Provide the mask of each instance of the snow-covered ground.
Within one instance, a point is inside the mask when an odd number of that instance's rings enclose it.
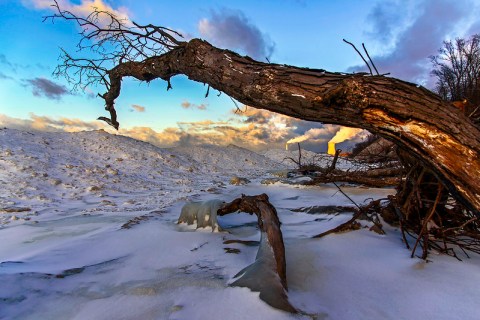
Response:
[[[317,239],[309,238],[350,219],[351,213],[311,214],[291,210],[314,206],[351,205],[348,200],[331,185],[309,187],[279,184],[262,185],[258,182],[268,176],[267,171],[285,168],[272,155],[265,157],[237,147],[208,147],[161,149],[146,143],[100,131],[76,133],[44,133],[1,129],[0,137],[0,319],[476,319],[480,318],[477,304],[480,297],[480,258],[475,255],[461,262],[443,255],[430,255],[428,264],[417,258],[410,259],[397,229],[386,227],[387,235],[381,236],[366,229]],[[260,240],[255,218],[246,214],[233,214],[218,218],[226,232],[216,232],[175,223],[186,200],[232,200],[243,194],[254,195],[265,192],[279,213],[285,240],[290,302],[303,313],[294,315],[274,309],[259,299],[258,294],[246,288],[229,287],[228,283],[236,273],[254,261],[258,247],[237,243],[223,244],[227,240]],[[394,190],[346,187],[342,190],[359,203],[391,194]],[[249,178],[252,182],[243,186],[228,185],[233,175]],[[270,153],[281,157],[281,150]]]

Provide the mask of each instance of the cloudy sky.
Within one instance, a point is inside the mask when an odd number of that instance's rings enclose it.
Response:
[[[80,15],[88,14],[92,5],[110,11],[141,24],[153,23],[178,30],[188,38],[203,38],[220,47],[231,49],[259,60],[315,68],[346,72],[362,70],[362,59],[341,39],[345,38],[360,46],[365,43],[380,72],[429,87],[435,83],[429,77],[430,65],[428,57],[440,48],[443,40],[469,36],[480,32],[480,2],[476,0],[363,0],[320,0],[232,1],[94,0],[58,0],[61,6]],[[54,24],[42,21],[42,17],[51,13],[51,0],[0,0],[0,125],[5,127],[71,131],[101,129],[109,129],[105,123],[94,119],[105,114],[102,99],[95,98],[100,88],[90,88],[85,92],[73,92],[66,79],[52,77],[62,47],[74,55],[79,31],[74,24],[58,21]],[[227,96],[211,94],[205,99],[206,87],[178,75],[172,81],[173,90],[166,91],[167,84],[161,80],[146,84],[124,79],[122,93],[116,104],[121,126],[120,133],[142,139],[163,146],[209,143],[235,144],[256,150],[272,147],[284,147],[286,142],[292,139],[304,141],[302,146],[317,151],[325,151],[327,142],[339,131],[339,127],[297,120],[250,107],[241,106],[243,113],[234,112],[235,106]]]

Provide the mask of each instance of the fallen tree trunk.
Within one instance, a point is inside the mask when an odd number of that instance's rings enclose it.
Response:
[[[82,30],[78,45],[79,51],[90,50],[96,58],[74,58],[63,50],[62,61],[55,71],[55,75],[62,75],[72,82],[75,77],[78,81],[74,86],[86,89],[92,84],[104,85],[108,90],[102,95],[111,118],[100,118],[118,129],[119,125],[114,105],[115,99],[120,95],[122,77],[131,77],[148,82],[158,78],[168,81],[167,89],[171,89],[170,78],[182,73],[195,81],[208,84],[207,95],[210,87],[226,94],[245,104],[302,119],[363,128],[392,141],[415,157],[434,172],[455,198],[459,200],[480,217],[480,131],[468,117],[450,103],[444,101],[437,95],[417,85],[392,78],[359,74],[332,73],[321,69],[312,69],[258,62],[230,51],[217,48],[199,39],[182,42],[177,39],[182,36],[173,30],[152,24],[142,25],[119,18],[112,13],[94,8],[92,13],[85,18],[62,8],[56,0],[53,5],[56,12],[44,19],[62,19],[75,21]],[[110,22],[107,26],[100,24],[99,16]],[[104,67],[113,64],[114,68],[108,69]]]
[[[335,170],[331,172],[323,173],[322,172],[313,178],[309,184],[313,185],[323,183],[342,182],[360,184],[371,187],[376,187],[397,186],[401,181],[401,177],[403,173],[403,167],[396,167],[371,169],[367,170],[349,171]]]
[[[378,188],[398,185],[401,180],[401,176],[373,176],[363,175],[359,173],[352,174],[347,172],[340,173],[333,173],[326,175],[315,177],[311,181],[305,184],[312,185],[316,185],[321,183],[325,183],[342,182],[347,183],[358,184],[370,187],[376,187]]]
[[[287,285],[285,251],[282,233],[280,229],[280,222],[275,209],[270,203],[267,194],[263,194],[255,196],[248,196],[244,195],[223,206],[217,213],[220,216],[239,211],[257,215],[258,220],[258,224],[261,234],[260,246],[254,263],[240,271],[234,278],[238,278],[230,285],[234,286],[247,287],[254,291],[260,292],[260,298],[269,304],[280,309],[291,312],[296,312],[296,310],[288,301],[286,293],[288,289]]]
[[[130,76],[142,81],[149,81],[158,78],[168,81],[172,76],[183,74],[196,81],[206,83],[213,88],[227,94],[245,104],[306,120],[338,124],[366,129],[396,143],[434,171],[451,193],[478,215],[480,211],[480,132],[466,116],[435,94],[414,84],[382,76],[366,76],[362,74],[351,74],[333,73],[321,70],[258,62],[230,51],[217,48],[202,40],[194,39],[180,45],[164,54],[148,58],[140,62],[123,62],[107,72],[110,82],[109,90],[102,96],[106,102],[106,109],[110,111],[112,123],[118,125],[113,101],[120,95],[122,77]]]

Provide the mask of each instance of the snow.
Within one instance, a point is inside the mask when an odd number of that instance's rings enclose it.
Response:
[[[294,145],[290,145],[291,150],[287,150],[271,149],[261,153],[266,157],[276,162],[281,163],[290,168],[297,168],[297,166],[290,158],[297,161],[299,156],[298,151]],[[315,164],[322,167],[328,167],[331,163],[333,159],[333,156],[326,154],[320,154],[307,150],[302,149],[301,153],[302,157],[301,160],[302,164]],[[352,167],[352,162],[343,158],[339,158],[336,164],[336,168],[342,170],[346,170]]]
[[[476,254],[460,263],[451,257],[431,254],[428,264],[417,258],[411,259],[401,240],[400,230],[385,226],[387,234],[382,236],[364,229],[317,239],[310,238],[351,218],[351,213],[311,214],[291,210],[316,206],[351,206],[350,202],[333,185],[303,186],[281,184],[261,185],[260,180],[269,177],[268,171],[286,168],[280,163],[289,151],[277,150],[261,155],[234,146],[161,149],[146,143],[100,131],[73,133],[27,132],[2,128],[0,137],[0,319],[204,319],[213,317],[223,319],[478,319],[480,259]],[[227,240],[260,241],[255,217],[242,213],[218,217],[218,223],[228,231],[212,233],[210,229],[175,224],[186,201],[232,200],[243,194],[250,195],[267,193],[281,220],[286,250],[289,302],[302,313],[294,315],[273,308],[259,298],[259,293],[243,288],[229,286],[238,272],[254,262],[259,246],[234,243],[223,244]],[[341,189],[359,204],[394,193],[394,189],[371,189],[348,186]],[[248,178],[250,183],[238,187],[227,183],[234,174]],[[235,254],[226,252],[228,248],[240,250]]]
[[[265,174],[265,168],[268,168],[272,170],[279,170],[287,168],[287,166],[282,164],[278,161],[267,156],[258,154],[249,150],[233,145],[225,147],[207,145],[205,146],[198,146],[178,147],[171,149],[177,152],[188,156],[195,161],[199,162],[209,167],[213,172],[225,172],[232,176],[240,174],[241,175],[259,176]]]

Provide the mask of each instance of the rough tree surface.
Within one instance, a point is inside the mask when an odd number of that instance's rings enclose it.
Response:
[[[465,115],[435,94],[419,86],[393,78],[355,74],[332,73],[321,70],[258,62],[230,51],[217,48],[202,40],[193,39],[162,55],[151,57],[140,62],[122,62],[108,72],[111,85],[103,97],[115,123],[114,101],[120,94],[122,78],[130,76],[142,81],[149,81],[160,78],[168,81],[173,76],[180,74],[187,75],[189,79],[207,84],[247,105],[268,110],[311,121],[319,121],[367,129],[394,142],[432,169],[455,196],[476,212],[480,212],[480,133]]]
[[[256,256],[255,262],[243,269],[234,277],[235,281],[231,283],[232,286],[247,287],[254,291],[260,292],[260,298],[272,306],[290,312],[294,312],[298,311],[289,303],[286,293],[288,289],[287,284],[285,252],[283,238],[277,213],[266,194],[254,196],[248,196],[244,195],[223,206],[217,213],[221,216],[230,213],[239,211],[257,215],[259,228],[261,233],[261,237],[260,246]]]
[[[114,106],[115,99],[120,96],[122,77],[131,77],[148,82],[158,78],[168,81],[167,89],[171,88],[170,78],[181,73],[195,81],[208,84],[207,95],[210,87],[226,94],[247,105],[310,121],[317,121],[366,129],[396,143],[400,148],[406,150],[434,172],[452,194],[476,214],[480,215],[480,131],[460,110],[425,88],[393,78],[360,74],[333,73],[322,70],[259,62],[227,50],[216,48],[204,40],[194,39],[187,42],[178,41],[180,34],[170,29],[152,25],[143,25],[120,19],[110,12],[94,9],[86,18],[61,9],[58,2],[54,1],[55,14],[44,18],[72,20],[81,28],[81,38],[77,46],[79,51],[87,50],[97,58],[74,58],[64,51],[61,57],[62,63],[57,68],[54,74],[64,76],[70,81],[76,78],[75,86],[85,89],[91,84],[104,85],[108,91],[100,96],[105,100],[111,118],[100,117],[118,130],[119,124]],[[107,22],[107,26],[102,25],[100,17]]]

